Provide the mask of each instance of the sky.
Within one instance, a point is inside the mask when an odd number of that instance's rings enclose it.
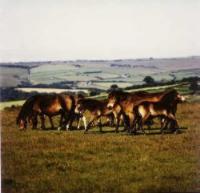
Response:
[[[200,55],[200,27],[199,23],[200,17],[200,0],[117,0],[0,0],[0,62],[31,61],[58,60],[95,59],[119,59],[152,57],[156,58],[181,57]]]

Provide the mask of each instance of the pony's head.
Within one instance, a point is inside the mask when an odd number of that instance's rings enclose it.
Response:
[[[27,120],[30,115],[32,112],[32,105],[31,107],[32,103],[31,104],[33,97],[30,97],[30,98],[26,100],[26,101],[22,106],[20,111],[16,120],[16,123],[20,130],[21,129],[26,129],[27,127]]]
[[[180,102],[185,102],[186,101],[186,97],[182,95],[178,94],[177,93],[176,100],[176,101],[182,103]]]
[[[165,100],[170,103],[177,102],[175,103],[180,103],[185,101],[186,99],[184,96],[179,93],[174,89],[170,90],[165,94],[166,95],[162,98]]]
[[[78,114],[82,115],[84,111],[83,105],[82,104],[82,100],[79,100],[76,105],[75,109],[75,113]]]
[[[107,108],[112,109],[115,105],[115,104],[119,102],[122,97],[126,95],[123,91],[113,91],[109,93],[108,98]]]
[[[80,94],[79,94],[74,97],[75,99],[75,105],[77,105],[79,100],[81,100],[85,98],[84,95]]]
[[[16,123],[19,129],[22,130],[27,128],[27,120],[23,118],[18,117]]]

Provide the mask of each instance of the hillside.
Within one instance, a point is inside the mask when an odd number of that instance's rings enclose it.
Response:
[[[153,76],[156,81],[165,82],[171,80],[181,80],[183,77],[200,76],[200,57],[187,57],[185,58],[166,58],[160,59],[148,58],[144,59],[108,60],[87,60],[65,61],[30,62],[16,63],[1,63],[0,65],[2,82],[2,86],[6,87],[26,84],[30,84],[34,85],[39,84],[49,84],[62,82],[66,87],[81,88],[91,88],[108,89],[113,84],[118,84],[118,86],[123,88],[128,86],[142,84],[143,82],[143,78],[148,75]]]

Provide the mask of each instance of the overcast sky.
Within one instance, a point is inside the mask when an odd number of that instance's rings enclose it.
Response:
[[[84,59],[105,59],[155,57],[175,57],[195,55],[200,55],[200,0],[116,0],[0,0],[0,62],[13,61],[57,60]]]

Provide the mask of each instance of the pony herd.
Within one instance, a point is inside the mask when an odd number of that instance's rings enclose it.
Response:
[[[97,122],[101,132],[103,127],[102,118],[105,117],[109,126],[115,127],[115,131],[118,132],[121,125],[124,125],[124,131],[135,134],[139,131],[145,133],[144,124],[149,126],[154,123],[153,118],[159,118],[161,126],[161,133],[166,129],[177,132],[179,128],[176,118],[177,104],[185,101],[185,97],[179,94],[175,89],[171,89],[162,92],[150,93],[142,91],[131,93],[120,91],[113,91],[109,93],[107,99],[103,100],[98,100],[85,97],[81,95],[71,96],[73,95],[55,94],[40,94],[33,96],[26,100],[21,109],[17,118],[17,124],[20,129],[26,129],[28,123],[32,124],[32,128],[36,129],[38,125],[38,116],[41,120],[41,128],[45,130],[45,117],[48,117],[52,128],[55,128],[52,118],[54,116],[60,115],[60,120],[58,130],[64,128],[67,130],[71,130],[73,122],[77,121],[77,129],[80,129],[80,122],[83,121],[85,132]]]

